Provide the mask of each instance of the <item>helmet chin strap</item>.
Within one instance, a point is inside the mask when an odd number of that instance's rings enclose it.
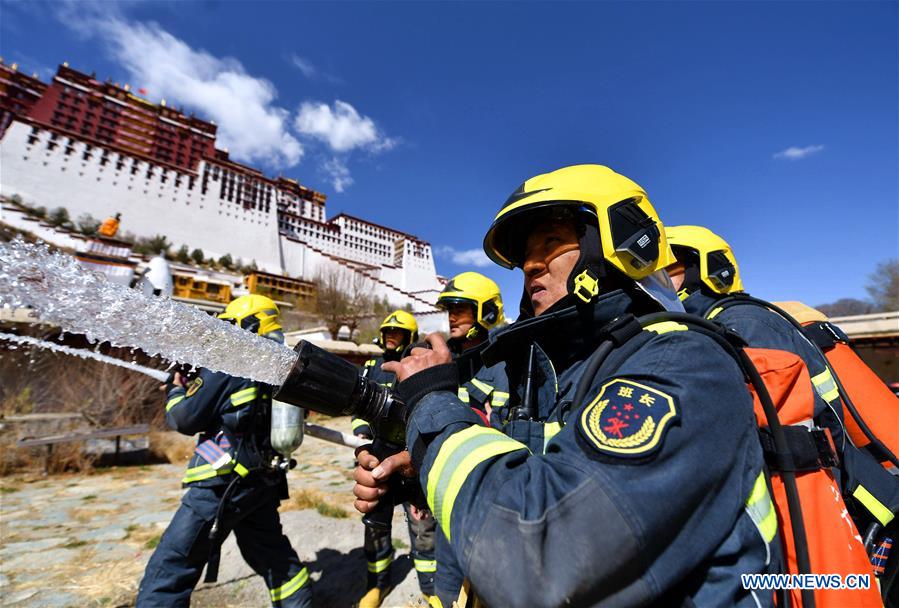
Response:
[[[685,293],[689,295],[697,291],[703,290],[704,283],[702,281],[700,275],[700,266],[699,253],[691,248],[680,246],[673,247],[676,258],[684,266],[684,279],[678,293]]]
[[[703,284],[700,277],[700,270],[698,262],[694,263],[691,260],[689,263],[685,263],[684,280],[681,289],[686,289],[689,294],[702,289]]]
[[[586,222],[584,226],[584,233],[579,239],[580,255],[567,280],[567,293],[573,297],[573,303],[589,303],[594,301],[601,293],[609,291],[613,286],[607,284],[608,271],[602,256],[602,248],[598,228],[593,222]]]

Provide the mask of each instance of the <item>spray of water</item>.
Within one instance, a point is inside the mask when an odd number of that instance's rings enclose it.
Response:
[[[168,373],[163,371],[139,365],[135,363],[121,360],[88,350],[72,348],[27,336],[22,336],[0,332],[0,340],[5,340],[17,344],[42,348],[61,353],[91,359],[125,368],[149,376],[164,383],[168,378]],[[353,435],[329,428],[304,422],[304,433],[319,439],[340,445],[357,448],[365,444],[365,441]]]
[[[16,344],[41,348],[86,359],[92,359],[100,362],[117,366],[149,376],[163,382],[169,377],[167,372],[139,365],[133,362],[126,361],[88,350],[73,348],[38,339],[33,337],[4,333],[0,332],[0,339]]]
[[[0,246],[0,305],[34,308],[41,320],[73,333],[84,334],[90,341],[106,341],[114,346],[138,348],[151,355],[160,355],[166,359],[280,386],[296,360],[296,354],[288,348],[219,320],[195,308],[165,298],[150,296],[108,282],[104,276],[84,268],[72,256],[50,251],[48,247],[15,240]]]

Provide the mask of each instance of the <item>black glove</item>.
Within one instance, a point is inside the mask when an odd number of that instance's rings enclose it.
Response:
[[[451,362],[426,369],[416,373],[396,385],[395,392],[406,406],[406,421],[411,417],[411,413],[422,398],[431,392],[443,390],[454,392],[458,391],[459,381],[458,366]]]

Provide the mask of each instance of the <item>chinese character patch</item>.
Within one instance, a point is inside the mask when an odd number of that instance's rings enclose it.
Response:
[[[187,385],[186,396],[189,397],[196,393],[200,389],[203,384],[203,381],[201,377],[197,377]]]
[[[660,447],[665,432],[679,414],[673,397],[659,390],[625,379],[615,379],[605,384],[596,398],[581,414],[579,428],[588,442],[602,453],[622,457],[646,456]]]

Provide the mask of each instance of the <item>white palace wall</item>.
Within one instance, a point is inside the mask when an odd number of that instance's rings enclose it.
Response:
[[[121,230],[144,238],[164,234],[175,247],[200,248],[208,258],[230,254],[235,261],[255,261],[260,270],[314,281],[323,268],[338,268],[365,276],[367,291],[400,307],[410,305],[415,312],[437,312],[433,304],[442,286],[438,279],[430,246],[409,235],[344,215],[326,222],[324,205],[305,202],[263,180],[245,176],[225,163],[201,161],[195,173],[181,172],[23,122],[13,120],[0,143],[0,194],[8,197],[19,196],[27,205],[67,209],[73,222],[86,213],[100,220],[121,212]],[[15,223],[25,222],[35,232],[50,230],[49,241],[60,240],[60,232],[18,215]],[[282,214],[279,222],[278,205],[299,210],[301,215]],[[445,317],[436,313],[430,323],[445,328]]]
[[[177,172],[124,155],[60,135],[53,141],[51,131],[38,128],[34,135],[29,124],[13,121],[0,144],[0,193],[8,197],[18,194],[26,204],[43,206],[49,209],[65,206],[74,222],[81,213],[88,213],[100,220],[117,212],[122,212],[122,230],[147,237],[163,234],[177,247],[186,244],[190,249],[199,248],[208,256],[219,257],[227,253],[246,262],[254,259],[260,268],[269,272],[281,272],[275,204],[267,211],[243,208],[220,198],[218,184],[210,181],[206,194],[202,192],[203,173],[209,166],[201,161],[196,175]]]

